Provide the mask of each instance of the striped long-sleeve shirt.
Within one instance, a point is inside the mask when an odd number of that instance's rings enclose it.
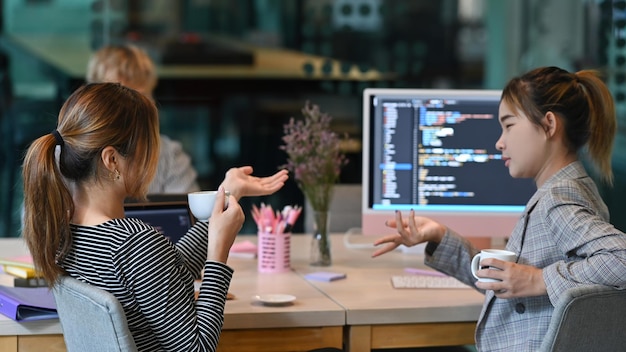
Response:
[[[197,222],[175,246],[152,227],[136,219],[114,219],[96,226],[72,226],[73,240],[72,249],[60,264],[73,277],[111,292],[119,300],[125,311],[129,326],[139,351],[216,351],[223,322],[223,315],[227,292],[233,272],[231,268],[219,262],[206,261],[208,233],[207,223]],[[200,278],[203,269],[203,273],[198,300],[194,299],[194,279]]]

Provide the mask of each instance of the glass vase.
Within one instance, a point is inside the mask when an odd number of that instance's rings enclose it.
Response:
[[[330,215],[329,211],[313,211],[313,233],[310,256],[310,266],[329,266],[332,264],[331,253],[331,247],[329,233],[329,227]]]

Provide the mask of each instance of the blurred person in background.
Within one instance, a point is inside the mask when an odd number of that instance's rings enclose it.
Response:
[[[132,44],[110,45],[100,48],[90,59],[87,69],[86,79],[87,83],[110,82],[118,83],[135,90],[154,101],[153,92],[157,84],[157,75],[155,66],[152,60],[144,50]],[[161,134],[159,160],[156,175],[149,187],[148,194],[181,194],[198,191],[200,187],[197,182],[197,173],[192,164],[190,156],[184,151],[181,143]],[[250,165],[229,169],[221,185],[238,199],[247,196],[260,196],[272,194],[280,189],[288,178],[287,170],[281,170],[271,176],[261,178],[252,175],[253,169]]]

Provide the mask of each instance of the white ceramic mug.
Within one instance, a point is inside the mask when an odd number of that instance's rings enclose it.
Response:
[[[481,269],[480,265],[480,261],[487,258],[495,258],[504,261],[514,262],[517,256],[514,252],[498,249],[483,249],[480,253],[476,254],[472,259],[471,264],[471,271],[475,278],[482,282],[499,282],[500,280],[490,278],[478,277],[475,272]],[[491,269],[500,270],[495,268]]]
[[[200,221],[206,222],[210,217],[214,208],[215,202],[217,195],[218,191],[200,191],[188,193],[188,201],[189,207],[193,215]],[[228,200],[230,193],[229,191],[225,191],[225,200],[224,209],[228,208]]]

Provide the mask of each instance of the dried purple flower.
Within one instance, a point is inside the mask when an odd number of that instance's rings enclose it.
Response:
[[[317,211],[328,211],[334,185],[340,177],[341,168],[349,161],[340,148],[340,137],[330,129],[331,116],[321,112],[318,105],[311,105],[308,100],[302,110],[304,120],[296,120],[292,117],[288,124],[284,125],[284,135],[282,139],[285,144],[278,147],[288,154],[287,164],[282,166],[292,173],[297,184],[309,201],[313,209]]]

